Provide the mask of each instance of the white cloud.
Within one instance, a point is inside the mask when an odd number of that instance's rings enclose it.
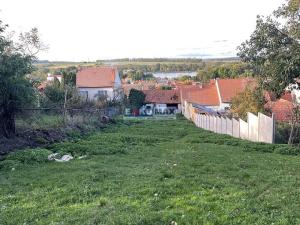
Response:
[[[173,57],[190,54],[224,56],[224,52],[234,54],[238,44],[247,39],[255,27],[256,14],[268,15],[281,4],[284,0],[186,0],[72,0],[51,0],[46,1],[32,0],[1,0],[0,11],[0,18],[6,23],[10,24],[11,28],[17,31],[27,30],[34,26],[39,28],[43,39],[50,47],[49,51],[41,54],[39,58],[54,60],[93,60],[103,58],[134,57]],[[226,40],[225,43],[219,40]]]

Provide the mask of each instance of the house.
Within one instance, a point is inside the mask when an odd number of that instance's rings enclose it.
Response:
[[[122,84],[122,88],[124,92],[124,94],[128,96],[130,92],[131,89],[134,89],[142,91],[147,90],[151,90],[156,89],[156,85],[157,85],[155,81],[136,81],[136,82],[128,84],[129,83],[124,83]]]
[[[195,86],[196,85],[192,85],[189,87],[180,87],[181,93],[182,99],[181,97],[182,103],[182,112],[188,119],[190,114],[191,115],[195,113],[196,108],[200,108],[201,106],[201,110],[207,112],[214,112],[218,110],[220,104],[217,92],[217,89],[214,81],[213,81],[209,83],[210,84]]]
[[[294,102],[292,94],[289,92],[285,92],[281,98],[277,99],[276,99],[270,94],[269,93],[265,94],[265,97],[268,102],[265,105],[265,109],[269,111],[274,114],[275,120],[279,122],[288,122],[291,120],[293,113],[294,104],[292,103]]]
[[[236,79],[216,79],[216,86],[218,94],[219,101],[220,103],[218,111],[223,111],[229,109],[230,109],[232,98],[236,96],[238,94],[244,91],[247,87],[251,88],[255,87],[256,83],[254,79],[248,78],[240,78]]]
[[[230,109],[232,98],[246,89],[246,87],[254,87],[256,84],[253,79],[245,78],[241,78],[237,79],[219,79],[211,80],[209,83],[195,86],[193,85],[189,88],[186,87],[182,88],[181,86],[182,106],[182,112],[187,115],[190,115],[190,113],[184,111],[186,110],[190,111],[196,109],[201,113],[214,114],[218,113],[221,114],[225,112]]]
[[[296,81],[295,84],[292,84],[287,87],[286,90],[291,92],[295,97],[295,101],[296,103],[300,103],[300,78],[299,78],[294,81]]]
[[[143,115],[164,114],[175,114],[180,112],[181,110],[181,103],[180,92],[177,90],[162,90],[156,89],[154,90],[144,90],[143,92],[145,95],[145,103],[146,103],[140,110],[140,114]]]
[[[76,86],[79,90],[80,94],[85,98],[90,100],[94,100],[102,96],[106,97],[108,99],[112,99],[120,97],[121,87],[121,82],[117,68],[109,67],[92,67],[90,68],[86,68],[79,70],[76,76]]]

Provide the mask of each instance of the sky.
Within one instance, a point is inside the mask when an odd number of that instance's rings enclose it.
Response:
[[[55,61],[93,61],[99,59],[153,57],[188,57],[207,58],[230,57],[235,56],[237,46],[250,37],[255,28],[256,15],[268,15],[282,4],[284,0],[149,0],[28,0],[0,0],[0,20],[9,25],[9,30],[17,33],[27,31],[34,27],[39,29],[43,42],[48,45],[49,49],[39,54],[39,59]]]

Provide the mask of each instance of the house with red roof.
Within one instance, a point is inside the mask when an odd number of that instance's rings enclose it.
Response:
[[[266,101],[267,99],[267,103],[265,105],[265,109],[269,111],[274,114],[275,120],[281,122],[289,122],[292,118],[293,114],[293,110],[295,102],[295,98],[292,93],[291,93],[287,91],[278,99],[275,99],[270,93],[266,93],[265,96]]]
[[[87,99],[92,100],[96,99],[102,96],[109,98],[107,99],[112,99],[120,96],[121,86],[121,82],[117,68],[109,67],[91,67],[89,68],[85,68],[81,69],[77,72],[76,79],[76,86],[79,90],[80,94]]]
[[[198,111],[211,114],[214,113],[224,113],[225,111],[230,109],[231,102],[233,97],[245,90],[246,87],[254,87],[256,83],[253,79],[245,78],[241,78],[237,79],[220,79],[212,80],[207,84],[196,86],[192,86],[189,88],[181,88],[182,104],[183,114],[185,109],[197,108]],[[193,105],[193,107],[190,106]]]
[[[245,87],[254,88],[256,84],[256,83],[254,79],[248,78],[239,78],[237,79],[216,79],[216,86],[218,94],[219,102],[220,102],[219,109],[220,110],[225,110],[230,109],[230,106],[233,98],[238,94],[242,92],[247,88]]]
[[[145,103],[146,103],[140,110],[140,114],[144,115],[163,114],[174,114],[180,112],[181,108],[181,101],[180,92],[177,90],[165,90],[155,89],[153,90],[144,90],[143,92],[145,95]]]

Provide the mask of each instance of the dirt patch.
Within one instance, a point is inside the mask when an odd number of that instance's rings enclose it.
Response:
[[[21,130],[17,133],[15,137],[10,139],[4,138],[0,138],[0,159],[5,155],[10,152],[28,148],[42,147],[46,147],[52,143],[59,142],[76,138],[83,136],[95,131],[100,130],[106,127],[104,123],[103,125],[95,127],[91,127],[87,129],[86,127],[77,126],[61,128],[56,129],[38,130]]]

